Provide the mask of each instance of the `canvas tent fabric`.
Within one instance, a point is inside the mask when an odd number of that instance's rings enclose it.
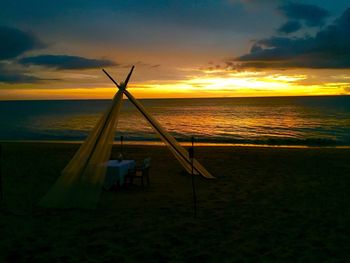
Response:
[[[38,204],[43,207],[66,208],[83,208],[92,209],[96,207],[98,202],[100,193],[105,179],[106,169],[106,163],[110,157],[112,146],[119,117],[120,109],[122,105],[123,90],[121,89],[116,94],[113,99],[113,103],[103,115],[88,137],[62,172],[60,176],[52,187]]]

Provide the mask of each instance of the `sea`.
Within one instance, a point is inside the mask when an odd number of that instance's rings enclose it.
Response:
[[[193,136],[196,143],[207,145],[255,145],[278,146],[311,146],[334,147],[350,146],[350,96],[312,96],[308,97],[270,97],[248,98],[217,98],[175,99],[143,99],[139,100],[145,107],[161,124],[168,131],[179,141],[183,143],[190,142]],[[111,103],[111,100],[43,100],[39,101],[0,101],[0,141],[53,141],[78,142],[84,140]],[[159,139],[148,123],[128,100],[124,100],[115,136],[116,144],[122,135],[125,143],[144,143],[155,144],[159,143]]]

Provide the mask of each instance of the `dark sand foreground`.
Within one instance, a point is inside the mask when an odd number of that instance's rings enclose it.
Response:
[[[34,206],[53,183],[79,146],[72,144],[3,143],[3,175],[5,200],[0,211],[0,262],[236,262],[251,262],[255,261],[272,262],[347,262],[350,258],[350,149],[229,147],[196,147],[196,156],[218,179],[214,181],[196,178],[199,206],[197,219],[193,219],[191,178],[183,173],[181,167],[164,146],[126,146],[126,157],[140,160],[147,156],[152,156],[151,187],[143,190],[139,187],[117,192],[103,192],[98,209],[93,211],[75,210],[46,210]],[[113,154],[117,155],[118,147]]]

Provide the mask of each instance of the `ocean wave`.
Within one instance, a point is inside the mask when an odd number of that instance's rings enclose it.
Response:
[[[345,142],[337,140],[326,138],[311,138],[301,139],[287,138],[249,139],[222,138],[211,138],[195,137],[195,141],[199,143],[225,144],[255,145],[260,145],[283,146],[328,146],[350,146],[350,142]],[[132,141],[144,141],[149,142],[160,141],[156,138],[134,137],[128,137],[127,140]],[[185,138],[175,138],[180,142],[186,143],[191,141],[191,138]]]
[[[350,146],[350,141],[341,141],[337,139],[327,138],[287,138],[283,137],[265,138],[236,138],[224,136],[195,136],[195,141],[199,143],[220,144],[229,144],[252,145],[290,146]],[[88,133],[80,131],[66,131],[64,132],[46,132],[26,133],[25,136],[18,134],[8,134],[8,136],[2,136],[1,140],[39,140],[45,141],[49,140],[60,141],[82,141],[86,139]],[[115,142],[119,141],[121,136],[123,136],[125,142],[159,142],[160,140],[155,133],[147,133],[143,134],[137,133],[116,133]],[[191,136],[187,136],[183,134],[175,133],[177,134],[172,133],[176,140],[182,143],[191,142]]]

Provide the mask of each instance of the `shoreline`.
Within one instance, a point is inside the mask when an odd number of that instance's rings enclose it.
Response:
[[[350,145],[323,145],[325,146],[317,145],[290,145],[256,144],[230,143],[225,143],[203,142],[195,142],[195,147],[233,147],[264,148],[291,148],[314,149],[318,149],[316,148],[325,149],[350,149]],[[81,144],[85,141],[76,140],[78,141],[60,140],[0,140],[0,144],[5,143],[29,143],[52,144]],[[167,146],[163,142],[159,141],[123,141],[123,145],[138,146]],[[191,146],[191,142],[179,142],[180,146],[187,147]],[[115,146],[121,143],[118,141],[114,141],[113,145]]]

